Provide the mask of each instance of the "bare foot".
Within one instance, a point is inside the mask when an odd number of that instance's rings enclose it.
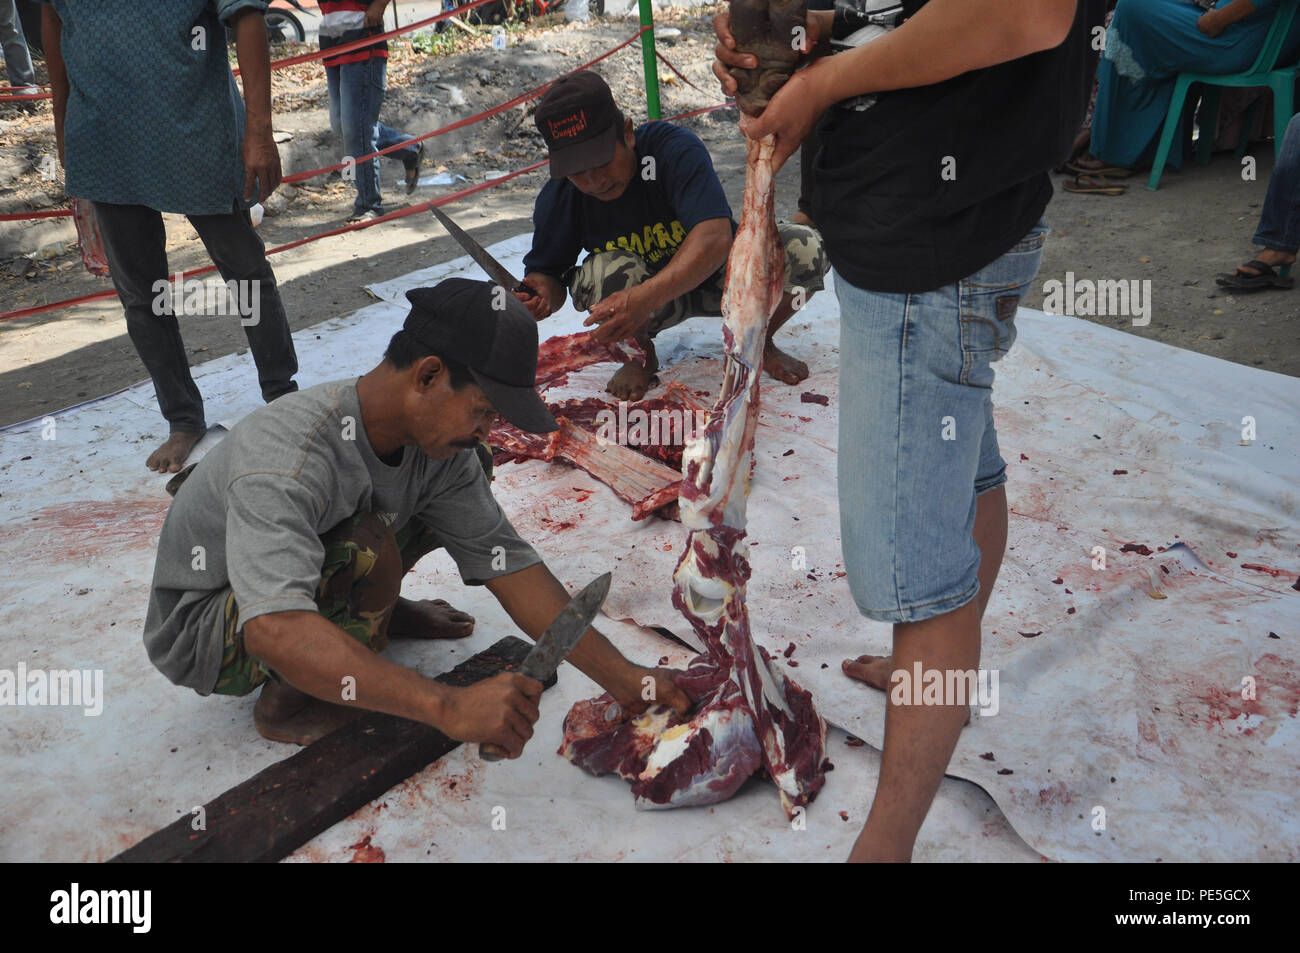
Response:
[[[804,362],[785,353],[775,346],[770,339],[766,343],[763,355],[763,368],[772,377],[789,385],[799,384],[809,376],[809,368]]]
[[[888,691],[893,668],[892,656],[880,656],[862,655],[854,659],[847,659],[842,662],[842,671],[849,676],[881,691]],[[963,725],[969,725],[970,719],[969,711]]]
[[[1255,255],[1255,259],[1274,268],[1281,266],[1293,264],[1296,260],[1296,254],[1269,248],[1263,248]],[[1256,277],[1262,273],[1258,270],[1244,265],[1236,268],[1237,273],[1245,277]]]
[[[288,685],[271,680],[265,683],[254,710],[254,725],[262,736],[273,741],[302,745],[308,745],[365,713],[364,709],[328,703],[315,698]]]
[[[147,466],[152,470],[160,473],[167,472],[176,473],[180,471],[185,461],[194,447],[201,438],[203,434],[176,431],[171,433],[168,439],[148,457]]]
[[[842,671],[851,677],[881,691],[887,691],[893,667],[892,656],[880,656],[862,655],[854,659],[847,659],[842,662]]]
[[[470,635],[474,629],[474,618],[467,613],[457,610],[441,599],[415,601],[399,597],[392,611],[388,626],[388,636],[393,639],[459,639]]]
[[[607,383],[606,391],[618,399],[633,402],[641,399],[655,380],[654,371],[639,364],[629,362],[624,364]]]

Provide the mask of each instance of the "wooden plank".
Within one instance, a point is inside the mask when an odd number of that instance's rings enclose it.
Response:
[[[288,758],[270,766],[205,805],[207,830],[192,830],[193,815],[185,816],[109,860],[115,862],[272,862],[278,860],[461,744],[430,726],[373,711],[340,728]],[[464,686],[520,666],[532,644],[508,636],[435,679],[449,685]],[[546,687],[556,683],[553,675]]]

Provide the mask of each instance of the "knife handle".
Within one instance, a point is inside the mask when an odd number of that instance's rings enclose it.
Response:
[[[493,762],[499,761],[508,758],[508,752],[501,747],[491,743],[481,743],[479,750],[480,756],[484,761]]]

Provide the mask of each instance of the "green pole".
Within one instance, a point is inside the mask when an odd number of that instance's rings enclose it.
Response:
[[[638,0],[641,26],[649,28],[641,37],[646,89],[647,117],[651,120],[657,120],[661,118],[657,69],[657,60],[654,37],[651,0]]]

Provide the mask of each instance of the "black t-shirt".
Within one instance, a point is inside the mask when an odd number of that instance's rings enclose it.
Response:
[[[969,72],[935,85],[881,93],[873,106],[858,113],[833,105],[821,123],[822,148],[814,167],[813,216],[837,273],[859,288],[886,293],[920,293],[956,282],[995,261],[1021,239],[1041,217],[1054,191],[1047,172],[1067,157],[1082,120],[1095,73],[1097,54],[1092,48],[1092,27],[1102,25],[1106,0],[1079,0],[1072,30],[1060,46],[996,66]],[[926,0],[903,0],[907,17],[913,15]]]
[[[564,281],[564,273],[575,264],[582,250],[592,253],[624,247],[642,257],[653,274],[663,268],[695,225],[708,219],[731,218],[731,210],[705,145],[696,135],[669,122],[653,121],[635,129],[637,164],[633,178],[620,198],[608,202],[584,194],[565,178],[553,179],[544,186],[535,203],[533,245],[524,259],[525,272],[542,272]]]

